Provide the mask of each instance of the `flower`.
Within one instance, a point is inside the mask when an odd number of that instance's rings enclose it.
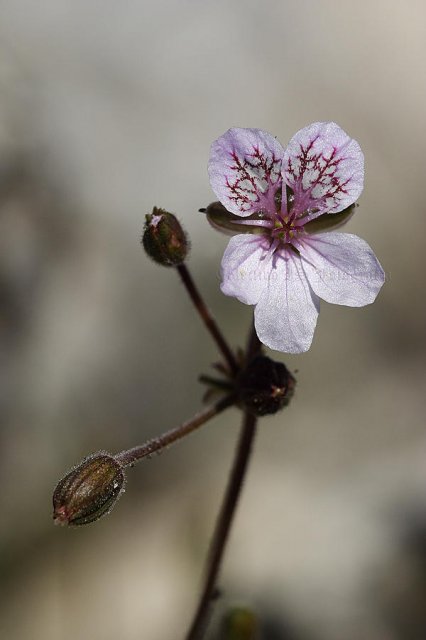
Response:
[[[212,189],[226,210],[226,222],[222,226],[235,230],[222,258],[222,292],[255,307],[254,318],[258,338],[270,348],[287,353],[300,353],[308,350],[311,344],[319,311],[319,298],[331,303],[357,307],[373,303],[384,282],[384,271],[369,245],[356,235],[334,231],[353,213],[355,202],[363,190],[364,160],[359,144],[348,136],[337,124],[317,122],[297,131],[285,150],[272,135],[259,129],[231,128],[212,144],[208,169]]]

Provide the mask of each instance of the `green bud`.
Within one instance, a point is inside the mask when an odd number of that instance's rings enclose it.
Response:
[[[58,484],[54,491],[53,498],[53,517],[55,524],[76,526],[90,523],[109,513],[124,489],[125,477],[120,463],[116,461],[114,457],[104,451],[89,456],[71,470]]]
[[[146,215],[146,220],[142,240],[143,247],[150,258],[156,262],[164,266],[177,266],[185,261],[189,248],[189,241],[178,220],[174,215],[160,208],[154,207],[152,214]]]
[[[258,636],[258,626],[256,617],[253,612],[245,608],[235,608],[228,612],[223,621],[223,629],[220,637],[224,640],[255,640]]]
[[[257,355],[243,370],[237,378],[237,389],[240,403],[247,410],[257,416],[262,416],[276,413],[289,404],[290,400],[293,395],[296,381],[283,363],[277,362],[263,355]]]

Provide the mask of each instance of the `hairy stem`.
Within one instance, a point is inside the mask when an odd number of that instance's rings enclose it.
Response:
[[[170,430],[159,436],[148,441],[144,444],[119,453],[114,456],[119,463],[124,466],[128,466],[169,446],[192,432],[223,411],[235,403],[235,396],[229,395],[210,407],[200,412],[190,420],[185,422],[179,426]]]
[[[216,594],[216,586],[221,564],[238,502],[241,492],[251,453],[256,432],[257,420],[256,416],[245,412],[231,472],[221,508],[218,517],[212,539],[206,566],[205,578],[197,609],[190,628],[185,640],[199,640],[203,637],[208,621],[212,602]],[[253,326],[249,335],[246,351],[247,359],[251,358],[259,351],[261,346]]]
[[[255,434],[257,418],[251,414],[245,413],[242,428],[230,477],[213,536],[207,563],[204,585],[196,612],[190,629],[186,637],[187,640],[198,640],[202,638],[208,621],[211,603],[215,595],[217,579],[236,508],[243,484]]]
[[[239,367],[234,354],[224,337],[212,315],[201,296],[196,286],[188,269],[185,264],[180,264],[176,268],[189,295],[202,320],[215,341],[226,361],[232,373],[237,374]]]

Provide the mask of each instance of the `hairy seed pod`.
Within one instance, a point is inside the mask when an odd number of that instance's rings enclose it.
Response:
[[[113,456],[105,452],[100,452],[89,456],[62,478],[54,490],[53,499],[53,517],[55,524],[76,526],[90,523],[109,513],[123,491],[125,480],[123,469]]]

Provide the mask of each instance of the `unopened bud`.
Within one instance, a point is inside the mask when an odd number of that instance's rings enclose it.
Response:
[[[248,609],[239,607],[240,608],[235,608],[228,612],[223,621],[221,635],[220,637],[224,640],[254,640],[258,638],[258,626],[256,617],[254,613]]]
[[[142,241],[143,247],[148,255],[156,262],[164,266],[176,266],[183,263],[189,250],[189,241],[178,220],[174,215],[160,208],[154,207],[152,214],[147,214]]]
[[[100,452],[89,456],[76,466],[58,483],[53,495],[53,517],[55,524],[76,526],[90,523],[109,513],[122,492],[125,482],[125,477],[121,466],[110,453]]]
[[[237,388],[240,402],[246,410],[258,416],[262,416],[275,413],[287,406],[294,392],[296,381],[283,363],[277,362],[263,355],[257,355],[240,374],[237,380]]]

